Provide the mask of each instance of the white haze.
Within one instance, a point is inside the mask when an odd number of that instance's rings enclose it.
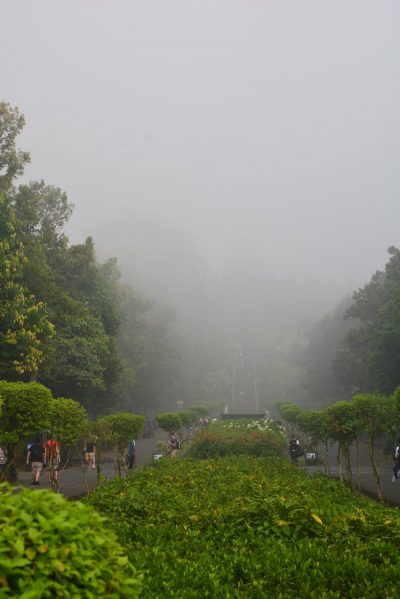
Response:
[[[68,232],[75,243],[93,234],[101,257],[117,255],[128,278],[166,278],[180,269],[182,279],[192,270],[218,273],[237,261],[243,266],[256,263],[261,276],[302,281],[322,281],[325,307],[367,280],[375,269],[384,267],[387,246],[399,244],[400,82],[400,3],[396,0],[180,0],[16,0],[2,0],[1,96],[26,114],[27,124],[19,144],[32,152],[32,165],[26,170],[26,179],[41,178],[66,190],[76,208]],[[165,261],[175,263],[166,273]]]

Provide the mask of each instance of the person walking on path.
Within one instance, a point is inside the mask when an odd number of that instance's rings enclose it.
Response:
[[[300,442],[295,435],[292,435],[290,440],[289,443],[289,451],[290,457],[293,463],[297,464],[297,462],[298,458],[305,454],[304,453],[300,445]]]
[[[40,485],[40,477],[45,461],[45,451],[40,438],[38,436],[30,446],[29,444],[27,453],[26,464],[31,465],[32,473],[32,485]]]
[[[132,439],[129,444],[127,458],[128,456],[128,470],[132,470],[133,466],[134,466],[136,454],[136,443],[134,439]]]
[[[53,488],[58,488],[58,475],[60,463],[60,458],[59,443],[55,438],[51,437],[46,441],[44,448],[45,450],[45,464],[47,467],[49,481]]]
[[[393,468],[393,472],[392,483],[396,482],[399,478],[400,464],[400,437],[397,441],[393,457],[394,457],[395,463],[394,467]]]
[[[96,448],[95,444],[93,440],[88,440],[90,441],[86,443],[85,449],[84,447],[85,457],[88,466],[88,470],[93,469],[95,468]]]

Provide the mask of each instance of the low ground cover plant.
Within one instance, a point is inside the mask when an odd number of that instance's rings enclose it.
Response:
[[[258,420],[226,420],[214,422],[195,436],[186,452],[186,456],[205,459],[233,455],[273,456],[282,455],[286,447],[286,442],[282,429],[273,421],[267,418]]]
[[[114,528],[133,563],[145,572],[143,597],[217,598],[258,597],[276,598],[306,597],[311,599],[353,597],[359,599],[394,598],[398,596],[400,517],[397,510],[388,510],[365,498],[358,498],[337,482],[320,475],[311,478],[283,459],[240,456],[225,459],[165,461],[139,472],[134,479],[114,481],[98,490],[89,500],[95,508],[107,517],[109,525]]]
[[[131,599],[140,596],[141,578],[127,558],[114,534],[104,527],[103,518],[88,506],[79,502],[69,503],[62,497],[47,491],[36,491],[22,490],[17,493],[3,483],[0,488],[0,598],[17,597],[21,599],[96,599],[103,597]]]

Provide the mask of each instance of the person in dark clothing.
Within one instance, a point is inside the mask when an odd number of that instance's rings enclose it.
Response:
[[[38,436],[28,447],[27,457],[26,460],[26,464],[31,466],[33,479],[31,485],[40,485],[40,477],[45,461],[45,453],[43,445],[40,438]]]
[[[135,440],[132,439],[128,447],[128,455],[127,453],[128,461],[128,470],[132,469],[135,462],[136,450],[136,444]]]
[[[295,435],[292,435],[292,436],[289,442],[289,451],[290,457],[293,463],[297,463],[297,459],[303,455],[303,451],[301,448],[299,440],[297,439]]]

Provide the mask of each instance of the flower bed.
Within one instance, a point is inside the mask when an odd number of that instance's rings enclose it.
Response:
[[[231,455],[276,456],[282,454],[286,446],[286,442],[282,428],[268,418],[259,420],[247,420],[219,421],[212,424],[196,435],[186,452],[186,456],[206,459],[216,457],[222,457]]]

